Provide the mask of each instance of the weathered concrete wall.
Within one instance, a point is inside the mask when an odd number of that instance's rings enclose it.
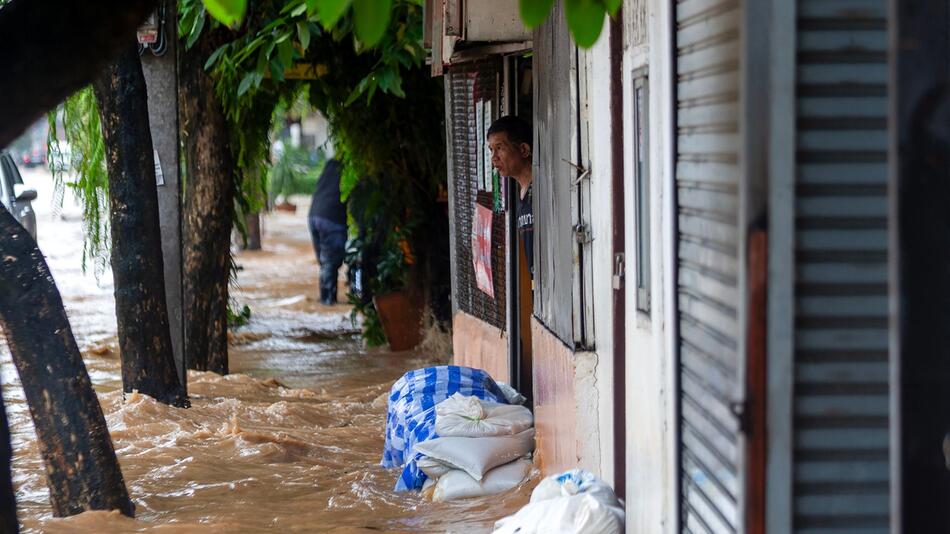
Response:
[[[184,342],[184,328],[182,308],[181,201],[179,169],[178,102],[176,50],[177,34],[175,2],[166,2],[165,35],[168,49],[162,57],[156,57],[146,50],[142,57],[142,65],[148,92],[149,119],[154,148],[158,155],[156,164],[161,166],[162,181],[159,181],[158,192],[160,223],[164,261],[166,297],[174,356],[182,385],[186,385],[186,373],[183,350]]]
[[[532,318],[532,341],[534,360],[533,372],[537,450],[542,471],[546,475],[576,467],[578,463],[575,392],[574,375],[574,353],[535,318]]]
[[[497,381],[509,382],[508,349],[508,338],[505,332],[461,311],[457,311],[453,317],[453,364],[477,368],[485,370]]]
[[[613,394],[614,390],[613,290],[612,286],[613,262],[612,237],[613,226],[612,155],[612,117],[609,97],[611,84],[609,23],[605,20],[602,36],[592,48],[580,54],[580,59],[586,62],[587,94],[591,96],[586,104],[589,123],[591,216],[592,243],[593,297],[596,353],[576,353],[576,401],[579,413],[589,414],[588,420],[578,421],[579,451],[582,465],[609,482],[614,478],[614,448],[615,410]]]

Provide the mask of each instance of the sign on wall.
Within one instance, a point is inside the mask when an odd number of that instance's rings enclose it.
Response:
[[[472,235],[472,254],[476,285],[479,289],[490,297],[494,298],[492,271],[491,262],[492,258],[491,249],[492,218],[494,214],[490,208],[477,204],[475,208],[475,214]]]

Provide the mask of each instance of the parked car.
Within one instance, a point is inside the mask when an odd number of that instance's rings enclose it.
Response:
[[[4,150],[0,155],[0,199],[3,205],[28,232],[35,240],[37,233],[35,213],[32,208],[31,202],[37,198],[36,190],[25,185],[12,156]]]
[[[31,149],[22,151],[20,155],[20,163],[29,168],[45,165],[47,157],[45,149],[34,145]]]

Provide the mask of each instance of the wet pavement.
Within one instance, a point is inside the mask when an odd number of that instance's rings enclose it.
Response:
[[[122,396],[110,273],[105,268],[97,282],[92,269],[81,271],[82,231],[76,207],[68,198],[62,215],[53,216],[49,207],[48,173],[30,170],[23,178],[39,188],[38,239],[62,294],[72,328],[101,401],[129,490],[137,509],[135,521],[110,512],[89,512],[67,519],[51,519],[44,473],[27,407],[6,347],[0,343],[0,369],[14,447],[14,476],[21,522],[26,532],[487,532],[496,519],[512,513],[527,502],[532,481],[508,495],[448,503],[430,503],[417,494],[392,493],[397,471],[379,468],[388,387],[406,370],[446,361],[450,343],[447,336],[431,332],[422,348],[409,354],[364,349],[349,316],[348,306],[321,306],[317,297],[317,270],[301,205],[296,214],[275,213],[264,219],[264,250],[238,253],[237,262],[242,268],[232,294],[238,309],[246,303],[253,311],[249,323],[231,333],[230,376],[190,372],[188,385],[192,409],[168,407],[140,394]]]

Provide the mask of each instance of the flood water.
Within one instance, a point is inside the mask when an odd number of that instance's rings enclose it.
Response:
[[[111,281],[107,268],[97,282],[90,267],[88,275],[81,270],[82,234],[75,207],[67,200],[63,219],[51,215],[44,172],[25,172],[24,179],[39,186],[39,240],[63,297],[74,333],[99,396],[137,516],[135,521],[110,512],[89,512],[63,520],[51,517],[43,467],[19,380],[4,344],[0,341],[3,394],[12,428],[15,480],[20,518],[24,532],[487,532],[496,519],[512,513],[526,503],[535,478],[506,496],[433,504],[417,494],[392,493],[397,471],[379,468],[386,408],[385,395],[393,381],[408,369],[447,361],[448,337],[430,334],[425,347],[410,354],[364,349],[349,320],[347,306],[323,307],[317,299],[317,272],[304,217],[306,206],[300,206],[297,215],[275,214],[264,220],[264,251],[238,253],[237,262],[242,267],[234,297],[239,307],[247,303],[253,312],[249,324],[233,332],[230,353],[231,376],[192,372],[188,378],[191,409],[172,408],[139,394],[122,396]]]

